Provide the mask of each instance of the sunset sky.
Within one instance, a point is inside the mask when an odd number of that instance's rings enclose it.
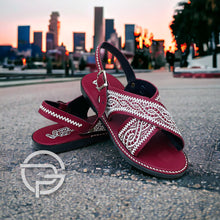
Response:
[[[1,0],[0,11],[0,45],[12,45],[13,47],[17,47],[17,25],[31,25],[31,43],[33,40],[33,31],[43,31],[43,50],[45,47],[45,37],[48,27],[50,15],[52,11],[58,11],[60,15],[61,28],[60,29],[59,43],[64,43],[69,51],[73,51],[73,32],[86,32],[86,49],[88,50],[93,47],[94,15],[94,6],[104,6],[104,18],[114,19],[116,32],[122,37],[122,42],[124,42],[124,24],[135,24],[142,27],[142,29],[148,29],[148,32],[154,34],[154,39],[165,39],[165,46],[167,47],[172,44],[172,38],[169,25],[172,20],[172,16],[179,0],[131,0],[133,1],[123,0],[65,0],[61,1],[55,0]]]

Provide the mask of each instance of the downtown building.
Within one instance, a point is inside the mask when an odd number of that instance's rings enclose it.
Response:
[[[38,47],[41,52],[42,50],[42,32],[36,32],[35,30],[34,35],[34,45]]]
[[[115,33],[114,24],[114,19],[105,19],[105,41],[108,41],[111,37],[111,35]]]
[[[135,38],[134,34],[135,30],[135,24],[125,24],[125,49],[126,51],[134,53],[135,51]]]
[[[30,26],[28,25],[24,26],[18,26],[18,32],[17,43],[18,51],[20,52],[24,52],[30,50]]]
[[[86,36],[85,32],[74,32],[73,35],[73,51],[74,53],[79,52],[85,52],[85,36]]]
[[[116,47],[116,48],[121,49],[121,37],[118,37],[118,35],[114,27],[114,19],[105,19],[105,41],[108,41],[109,42]]]
[[[13,45],[0,45],[0,63],[3,63],[4,66],[4,62],[7,63],[9,59],[10,60],[15,60],[16,58],[16,49],[11,46]]]
[[[104,41],[104,32],[103,15],[103,7],[95,7],[94,10],[94,31],[93,44],[93,48],[95,52],[96,48],[99,44],[100,43]]]
[[[32,34],[34,34],[34,41],[32,45],[31,44],[32,52],[32,57],[41,57],[42,55],[42,32],[38,31],[36,31]]]
[[[54,33],[51,32],[47,32],[46,35],[46,51],[55,49],[54,38]]]
[[[48,32],[46,34],[46,50],[49,50],[57,48],[59,43],[59,39],[60,25],[60,21],[58,20],[59,16],[59,13],[57,12],[52,12],[52,15],[51,13],[48,27]]]

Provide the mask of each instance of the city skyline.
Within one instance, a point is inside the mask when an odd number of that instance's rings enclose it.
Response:
[[[32,5],[26,0],[19,1],[19,5],[15,0],[10,0],[6,2],[2,2],[2,8],[6,8],[0,14],[1,24],[0,29],[1,33],[0,38],[0,44],[8,45],[12,45],[13,47],[17,47],[17,26],[22,25],[31,25],[30,36],[31,34],[30,42],[33,43],[33,33],[37,31],[43,31],[43,49],[45,52],[46,44],[45,46],[46,33],[48,30],[48,26],[49,16],[53,10],[59,12],[60,28],[59,45],[63,42],[69,51],[72,51],[73,46],[72,37],[73,32],[86,32],[86,49],[89,50],[93,47],[94,25],[94,7],[97,6],[103,7],[103,19],[114,19],[114,25],[119,37],[122,37],[122,44],[125,40],[125,24],[132,23],[142,27],[144,29],[148,29],[149,33],[153,33],[155,39],[164,39],[166,48],[172,43],[171,33],[169,29],[169,24],[172,20],[172,16],[179,0],[157,0],[149,2],[141,0],[135,1],[135,4],[131,2],[125,4],[126,1],[111,1],[111,3],[102,1],[91,1],[83,0],[75,5],[73,0],[72,3],[68,0],[65,2],[68,7],[64,7],[59,3],[55,2],[50,5],[51,1],[48,0],[44,1],[40,0]],[[9,16],[6,12],[11,10],[13,12],[14,8],[8,6],[13,3],[18,6],[15,15],[11,12]],[[43,10],[39,11],[37,9],[35,13],[32,12],[34,8],[39,8],[40,3],[44,4]],[[24,13],[23,12],[22,5],[29,9]],[[120,4],[124,3],[123,8]]]

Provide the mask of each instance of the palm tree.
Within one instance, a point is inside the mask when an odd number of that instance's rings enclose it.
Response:
[[[173,20],[170,26],[172,34],[174,37],[176,41],[179,50],[182,44],[186,44],[187,46],[185,51],[186,55],[186,57],[188,56],[190,47],[192,40],[193,36],[192,35],[193,31],[192,30],[193,26],[192,25],[192,16],[191,7],[188,3],[184,2],[180,2],[179,4],[182,8],[176,10],[174,16],[173,15]]]
[[[177,10],[173,17],[173,20],[170,26],[173,35],[179,48],[181,44],[186,43],[187,47],[186,51],[186,55],[188,56],[191,43],[196,43],[199,47],[199,54],[204,56],[203,45],[206,44],[208,48],[208,43],[213,37],[214,41],[213,56],[213,67],[217,67],[216,59],[217,47],[219,39],[218,38],[220,30],[220,0],[193,0],[186,2],[180,2],[179,4],[182,8]]]

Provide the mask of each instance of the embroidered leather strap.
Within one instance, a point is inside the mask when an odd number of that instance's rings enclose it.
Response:
[[[119,61],[126,75],[127,79],[128,82],[131,83],[136,80],[135,74],[134,73],[129,63],[122,53],[116,48],[112,45],[106,42],[104,42],[97,46],[95,55],[96,59],[96,65],[98,70],[97,79],[97,88],[99,91],[99,100],[100,106],[99,104],[98,118],[99,118],[104,114],[107,103],[107,89],[108,83],[106,79],[105,71],[102,64],[101,55],[101,48],[105,49],[111,52]]]
[[[82,132],[84,133],[88,131],[94,127],[94,125],[89,123],[78,117],[63,110],[62,110],[65,104],[62,103],[61,105],[62,109],[60,109],[51,104],[55,102],[48,101],[46,100],[45,102],[44,100],[39,109],[39,113],[45,117],[57,123],[61,124],[77,131],[80,133]]]
[[[105,71],[101,71],[100,74],[98,72],[97,82],[97,90],[99,91],[99,103],[98,116],[97,121],[99,117],[100,118],[101,118],[105,111],[105,110],[107,103],[107,86],[104,86],[106,82],[107,85],[106,75]],[[102,89],[98,89],[98,88],[100,88]]]
[[[138,118],[161,128],[175,133],[180,135],[180,133],[177,127],[170,114],[162,104],[158,102],[151,100],[147,98],[139,98],[131,96],[130,93],[129,93],[122,91],[120,93],[115,91],[109,90],[107,91],[108,101],[106,109],[106,114],[109,118],[113,114],[123,114]]]
[[[158,101],[143,97],[140,98],[129,93],[124,91],[117,91],[107,90],[108,101],[106,110],[106,114],[109,118],[115,114],[121,114],[130,116],[127,121],[123,124],[121,129],[119,129],[119,137],[122,142],[130,152],[132,154],[136,156],[147,143],[151,138],[157,132],[162,129],[170,133],[173,137],[175,136],[174,140],[179,139],[177,148],[182,150],[183,146],[183,140],[181,136],[180,132],[177,127],[170,114],[162,104]]]
[[[156,132],[158,132],[159,129],[155,126],[148,123],[144,121],[136,119],[137,118],[130,118],[123,124],[125,124],[119,132],[118,135],[119,138],[124,145],[130,152],[133,155],[137,156],[140,151],[147,143]]]

